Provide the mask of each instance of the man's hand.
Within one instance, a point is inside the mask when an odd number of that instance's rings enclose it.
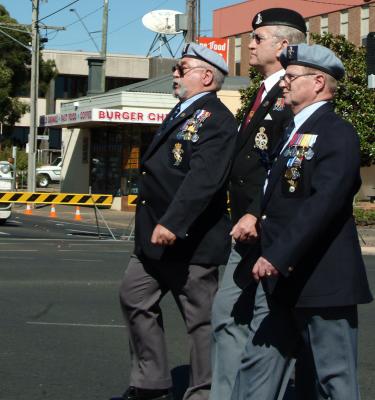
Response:
[[[157,224],[152,234],[151,239],[151,243],[162,246],[169,245],[173,245],[176,240],[176,235],[163,226],[159,224]]]
[[[252,273],[254,279],[258,282],[261,278],[273,276],[277,276],[279,273],[277,269],[269,262],[264,258],[263,257],[259,257],[253,268]]]
[[[240,218],[238,222],[235,224],[230,233],[234,240],[241,242],[252,242],[258,238],[258,234],[256,225],[257,223],[257,218],[250,214],[246,214]]]

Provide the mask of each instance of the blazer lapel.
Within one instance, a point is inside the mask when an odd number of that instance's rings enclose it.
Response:
[[[279,155],[269,174],[268,182],[265,194],[263,200],[263,209],[264,209],[277,183],[281,177],[281,172],[285,165],[285,158],[283,155]],[[296,131],[300,133],[310,132],[314,132],[313,128],[316,123],[324,114],[333,110],[333,106],[332,103],[326,103],[315,111]]]
[[[171,111],[156,132],[153,139],[142,158],[141,163],[143,163],[154,152],[158,145],[162,142],[165,137],[175,130],[178,125],[191,116],[194,112],[205,104],[212,96],[216,97],[216,93],[210,93],[203,96],[197,100],[192,103],[188,108],[180,113],[176,118],[169,122],[170,115],[173,113],[174,107]]]
[[[245,128],[242,123],[239,133],[237,144],[237,150],[241,149],[248,141],[252,135],[254,128],[258,126],[258,125],[265,117],[269,111],[274,102],[274,100],[278,95],[281,91],[280,87],[277,84],[272,87],[271,91],[267,94],[247,126]],[[246,117],[250,111],[253,104],[255,100],[255,97],[247,111]]]

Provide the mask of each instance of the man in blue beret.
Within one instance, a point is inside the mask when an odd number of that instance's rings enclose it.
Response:
[[[167,293],[171,292],[183,317],[189,338],[191,359],[189,386],[183,398],[187,400],[207,400],[211,382],[210,345],[212,301],[218,285],[218,266],[227,262],[231,246],[230,233],[230,222],[227,207],[227,180],[237,132],[237,125],[234,116],[218,98],[216,92],[220,90],[228,71],[227,65],[218,53],[194,43],[188,43],[183,50],[181,58],[173,68],[173,93],[179,100],[159,129],[141,159],[139,191],[135,220],[135,248],[122,282],[120,293],[121,304],[130,336],[132,363],[130,378],[130,386],[123,396],[124,400],[170,400],[172,381],[167,359],[167,352],[160,301]]]
[[[234,280],[234,276],[244,267],[245,277],[249,283],[248,265],[259,253],[259,234],[258,229],[263,185],[274,153],[284,129],[288,124],[292,116],[291,110],[285,103],[279,83],[279,78],[286,73],[280,62],[280,54],[287,45],[305,41],[306,25],[302,16],[293,10],[284,8],[270,8],[259,12],[253,16],[252,23],[253,30],[249,46],[249,65],[260,73],[263,79],[256,94],[251,100],[239,128],[229,187],[231,216],[233,228],[231,234],[235,244],[232,250],[217,294],[214,301],[212,316],[213,334],[213,373],[210,400],[230,399],[236,375],[241,364],[242,356],[249,334],[249,325],[252,318],[255,284],[240,288]],[[278,379],[278,375],[269,370],[269,376]]]
[[[332,51],[322,46],[299,44],[283,49],[280,60],[286,71],[280,82],[285,101],[292,109],[294,117],[286,132],[284,143],[267,179],[261,212],[261,256],[249,269],[255,282],[259,282],[257,294],[265,292],[270,311],[264,315],[258,308],[257,295],[251,330],[243,363],[236,379],[232,400],[243,399],[249,400],[274,399],[278,389],[273,380],[262,379],[270,371],[278,372],[292,355],[296,356],[296,384],[297,398],[307,400],[329,399],[334,400],[360,400],[357,378],[357,334],[358,326],[357,305],[372,301],[353,215],[353,199],[361,184],[359,138],[354,128],[335,113],[332,102],[337,88],[337,81],[343,78],[345,71],[342,63]],[[275,350],[271,356],[264,348]]]

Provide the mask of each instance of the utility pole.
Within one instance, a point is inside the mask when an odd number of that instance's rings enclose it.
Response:
[[[39,14],[39,0],[32,0],[32,23],[31,27],[32,47],[31,51],[32,53],[31,74],[30,93],[30,129],[28,139],[28,172],[27,187],[29,192],[34,192],[36,188],[36,181],[35,177],[36,161],[37,127],[37,110],[39,82],[39,28],[38,24]]]
[[[100,55],[104,60],[101,79],[102,79],[102,86],[105,91],[106,66],[107,46],[107,42],[108,20],[108,0],[104,0],[103,11],[102,32],[102,37],[101,50]]]
[[[196,37],[196,0],[186,0],[186,4],[187,24],[187,29],[185,37],[185,42],[187,43],[195,41]]]

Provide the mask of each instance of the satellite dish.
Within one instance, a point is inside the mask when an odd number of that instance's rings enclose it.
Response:
[[[172,10],[155,10],[145,14],[142,18],[142,22],[145,27],[157,33],[165,35],[173,35],[183,32],[181,31],[176,31],[175,15],[179,14],[183,14],[181,12]]]

